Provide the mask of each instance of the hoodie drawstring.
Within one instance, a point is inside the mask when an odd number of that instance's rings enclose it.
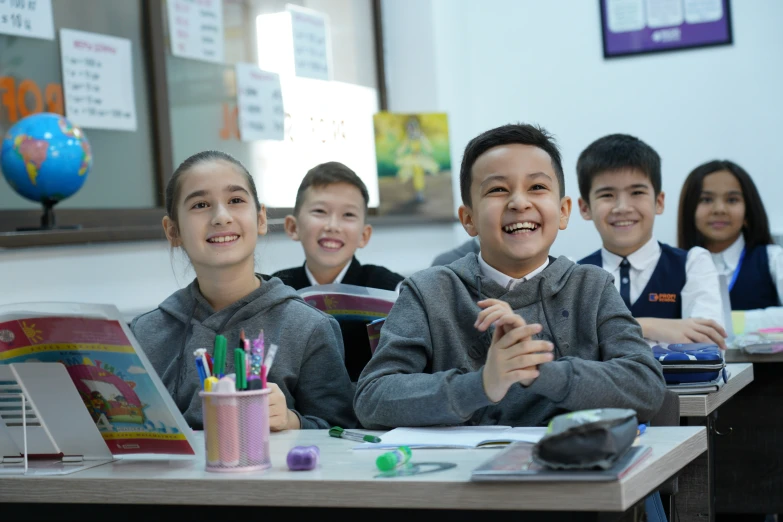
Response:
[[[198,301],[196,301],[192,309],[188,320],[185,326],[185,330],[183,334],[179,353],[176,359],[177,369],[173,398],[178,396],[182,373],[182,369],[185,363],[183,360],[187,342],[188,334],[190,330],[193,318],[198,305]],[[216,331],[216,335],[223,331],[225,327],[228,323],[237,313],[243,309],[242,307],[238,307],[234,312],[225,319]]]
[[[549,314],[547,310],[547,306],[543,297],[543,293],[542,289],[545,278],[542,277],[539,282],[538,287],[538,291],[539,297],[544,314],[544,316],[547,326],[550,331],[552,335],[552,341],[554,346],[555,358],[556,359],[560,358],[562,355],[557,341],[557,337],[555,331],[552,327],[552,321],[550,321]]]

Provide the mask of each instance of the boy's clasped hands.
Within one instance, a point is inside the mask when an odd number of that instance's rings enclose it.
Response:
[[[495,299],[485,299],[477,303],[482,309],[473,325],[482,333],[494,324],[495,329],[482,376],[484,390],[490,400],[496,403],[503,399],[512,385],[517,382],[524,386],[529,386],[540,374],[538,366],[553,360],[553,343],[542,340],[534,340],[533,336],[542,330],[541,324],[527,324],[524,319],[513,311],[508,303]]]

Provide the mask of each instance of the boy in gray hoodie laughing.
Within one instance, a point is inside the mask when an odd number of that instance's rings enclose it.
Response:
[[[640,422],[651,419],[661,405],[666,387],[660,368],[642,337],[640,327],[627,310],[609,274],[596,267],[576,265],[565,257],[551,258],[548,253],[558,231],[566,228],[572,203],[565,193],[560,153],[551,137],[542,129],[528,125],[506,125],[480,134],[466,146],[459,177],[463,202],[458,214],[467,233],[480,238],[481,249],[445,266],[432,267],[413,275],[402,284],[400,295],[383,327],[378,348],[359,378],[353,406],[362,425],[370,429],[385,429],[403,426],[466,425],[538,426],[562,412],[601,407],[636,409]]]

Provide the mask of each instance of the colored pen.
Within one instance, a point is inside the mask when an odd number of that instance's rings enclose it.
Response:
[[[219,378],[222,378],[225,374],[225,368],[227,352],[227,340],[225,336],[218,334],[215,338],[214,359],[215,357],[214,366],[214,370],[213,374]]]
[[[245,390],[247,387],[247,377],[245,367],[245,353],[243,349],[236,348],[234,351],[234,361],[236,372],[235,376],[236,382],[236,390]]]
[[[202,360],[202,365],[204,369],[206,377],[211,377],[211,369],[207,359],[207,351],[205,348],[201,348],[194,351],[194,355]]]
[[[205,352],[205,357],[207,361],[210,375],[212,375],[214,371],[214,365],[212,355],[207,352],[206,354]]]
[[[329,429],[329,436],[337,438],[342,438],[359,442],[379,443],[382,441],[379,437],[372,435],[366,435],[356,432],[347,431],[340,427],[335,426]]]
[[[202,390],[204,389],[205,383],[207,376],[203,365],[203,361],[201,357],[196,357],[195,362]]]
[[[262,388],[266,388],[268,375],[271,370],[271,367],[274,361],[278,348],[277,344],[271,344],[269,349],[264,358],[264,363],[261,367],[261,372]]]

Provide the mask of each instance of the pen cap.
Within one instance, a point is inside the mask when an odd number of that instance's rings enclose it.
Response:
[[[383,472],[391,471],[401,465],[406,463],[411,457],[412,453],[409,447],[405,446],[402,446],[395,450],[381,454],[376,460],[376,465],[379,470]]]

